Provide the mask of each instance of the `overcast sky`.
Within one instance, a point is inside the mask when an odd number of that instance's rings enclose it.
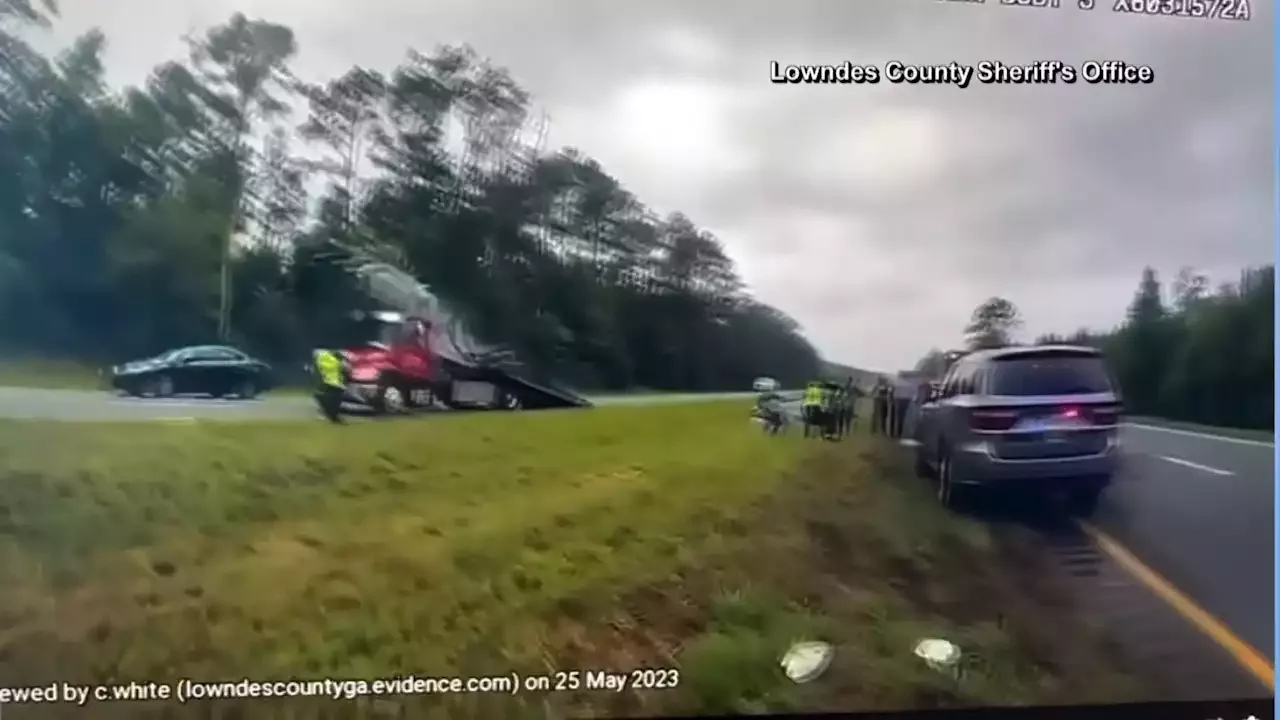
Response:
[[[930,346],[955,347],[972,307],[991,294],[1014,300],[1027,319],[1023,334],[1112,326],[1122,315],[1145,263],[1170,276],[1181,266],[1199,267],[1217,280],[1231,280],[1241,266],[1275,259],[1274,20],[1269,4],[1255,0],[1251,22],[1113,15],[1107,0],[1094,13],[920,0],[649,0],[643,3],[597,0],[367,0],[361,4],[331,0],[63,0],[60,40],[97,25],[109,35],[108,70],[115,83],[140,82],[154,64],[183,54],[179,35],[219,22],[235,11],[291,25],[300,41],[296,71],[309,81],[339,74],[355,63],[388,70],[410,49],[465,41],[510,70],[552,118],[550,143],[581,147],[658,211],[682,210],[722,238],[756,295],[795,316],[828,358],[878,370],[909,366]],[[1153,85],[928,86],[880,85],[780,86],[769,83],[769,64],[780,63],[1001,62],[1124,60],[1154,68]]]

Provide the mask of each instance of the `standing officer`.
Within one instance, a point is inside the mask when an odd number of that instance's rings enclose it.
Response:
[[[843,438],[845,423],[845,414],[847,403],[847,399],[842,387],[834,384],[832,391],[834,397],[832,419],[833,434],[836,439]]]
[[[895,378],[891,396],[892,400],[891,415],[892,415],[891,436],[896,439],[902,439],[904,432],[907,416],[916,389],[914,384],[900,376]]]
[[[840,399],[838,424],[837,433],[838,437],[843,438],[848,434],[851,423],[854,399],[848,386],[843,386],[838,389]]]
[[[823,439],[834,440],[836,435],[838,420],[838,405],[839,401],[836,387],[834,383],[826,382],[822,384],[821,426]]]
[[[849,397],[848,420],[848,430],[851,432],[856,429],[858,408],[859,403],[864,393],[854,382],[853,377],[847,379],[845,386]]]
[[[345,362],[336,351],[319,349],[313,352],[313,362],[317,384],[315,391],[315,398],[322,413],[331,423],[342,424],[344,420],[341,414],[341,407],[345,391]]]
[[[818,425],[822,402],[822,391],[820,383],[812,381],[807,385],[802,402],[802,417],[804,425],[804,437],[810,437],[811,430]]]
[[[883,377],[879,377],[873,392],[873,402],[872,433],[887,433],[887,428],[890,394],[889,386]]]

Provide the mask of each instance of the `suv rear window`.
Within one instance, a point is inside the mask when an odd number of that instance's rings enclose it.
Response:
[[[1103,359],[1099,356],[1080,354],[1055,354],[1014,356],[995,360],[991,381],[990,393],[994,395],[1017,396],[1089,394],[1112,391],[1112,383]]]

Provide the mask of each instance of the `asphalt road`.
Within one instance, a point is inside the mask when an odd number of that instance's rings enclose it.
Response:
[[[1275,566],[1274,535],[1275,488],[1274,445],[1149,426],[1130,425],[1122,431],[1126,462],[1093,522],[1274,663]],[[252,401],[183,398],[159,400],[120,397],[101,392],[15,388],[0,388],[0,417],[73,421],[146,421],[200,419],[315,419],[315,407],[305,395],[275,395]],[[709,395],[633,395],[590,398],[599,405],[692,401]],[[729,393],[712,397],[751,397],[753,393]],[[797,402],[787,408],[798,414]]]
[[[317,411],[312,399],[304,394],[271,394],[249,401],[231,399],[219,400],[200,397],[181,397],[165,399],[136,398],[95,391],[0,387],[0,418],[35,420],[106,422],[136,422],[195,419],[204,420],[240,420],[249,419],[272,420],[315,419]],[[597,396],[588,397],[597,405],[648,404],[663,402],[684,402],[711,397],[732,398],[738,397],[747,398],[754,397],[754,393],[727,393],[718,395],[692,394]]]
[[[1273,444],[1132,424],[1121,431],[1125,451],[1124,468],[1105,498],[1093,523],[1114,538],[1275,665],[1275,449]]]

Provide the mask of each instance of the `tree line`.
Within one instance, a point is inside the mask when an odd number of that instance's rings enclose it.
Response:
[[[1102,348],[1123,394],[1128,413],[1226,427],[1274,430],[1274,265],[1244,269],[1237,280],[1212,287],[1208,277],[1192,269],[1180,269],[1167,291],[1154,268],[1145,268],[1123,323],[1109,332],[1097,332],[1081,329],[1069,334],[1046,334],[1035,339],[1036,344],[1078,344]],[[1010,345],[1023,321],[1014,303],[998,296],[977,306],[965,331],[969,350]],[[917,364],[917,369],[936,374],[945,364],[942,351],[932,350]]]
[[[110,88],[104,79],[103,56],[108,39],[95,29],[52,58],[35,51],[29,40],[56,20],[56,7],[27,0],[0,0],[0,354],[71,358],[97,363],[153,354],[170,347],[224,340],[273,361],[291,361],[333,334],[340,319],[370,302],[334,255],[335,244],[396,263],[459,309],[482,339],[506,345],[530,366],[586,388],[739,389],[764,374],[793,386],[819,372],[820,358],[792,318],[751,296],[718,238],[679,212],[659,218],[594,159],[573,148],[545,150],[547,122],[512,76],[467,46],[443,46],[430,53],[411,52],[389,73],[358,66],[323,83],[302,83],[290,68],[299,46],[291,28],[238,14],[189,40],[190,56],[158,65],[141,87]]]

